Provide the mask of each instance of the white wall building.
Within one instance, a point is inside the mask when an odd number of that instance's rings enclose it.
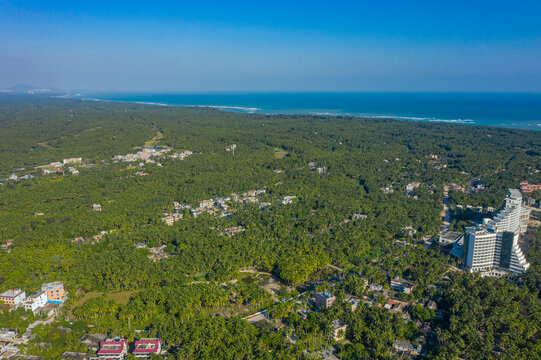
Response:
[[[24,306],[26,310],[36,311],[38,309],[44,306],[47,302],[47,292],[45,291],[40,290],[32,294],[28,297],[24,303]]]
[[[529,210],[522,207],[522,196],[519,190],[510,189],[505,201],[504,209],[496,213],[492,219],[484,219],[483,224],[476,227],[470,227],[466,229],[465,239],[463,251],[464,260],[466,268],[472,272],[481,272],[486,275],[500,276],[508,273],[519,275],[525,272],[530,265],[526,260],[518,244],[520,233],[525,231],[529,217]]]
[[[0,295],[0,301],[4,301],[3,302],[11,307],[17,307],[21,305],[22,305],[26,298],[26,292],[20,289],[10,289],[1,294]]]

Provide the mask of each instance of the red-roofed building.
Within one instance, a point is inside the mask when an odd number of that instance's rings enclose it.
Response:
[[[541,184],[528,184],[530,183],[526,180],[525,180],[520,183],[521,191],[523,194],[528,193],[535,192],[533,191],[541,190]]]
[[[127,353],[127,349],[128,347],[126,339],[118,341],[111,341],[111,340],[100,342],[100,348],[97,353],[97,354],[100,359],[123,359]]]
[[[153,338],[149,339],[142,339],[135,341],[134,349],[132,352],[133,355],[138,358],[145,358],[149,357],[153,354],[159,355],[161,351],[161,339],[157,338]]]

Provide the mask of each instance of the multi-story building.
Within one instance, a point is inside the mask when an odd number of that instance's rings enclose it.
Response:
[[[22,305],[26,298],[26,292],[20,289],[10,289],[0,295],[0,301],[4,301],[3,302],[11,307],[16,307]]]
[[[344,322],[338,319],[332,322],[332,331],[331,335],[334,340],[337,341],[343,340],[345,337],[348,325]]]
[[[520,183],[522,193],[530,193],[539,190],[541,190],[541,184],[528,184],[530,183],[526,180],[525,180]]]
[[[315,306],[318,308],[328,308],[332,306],[336,299],[336,297],[332,294],[328,292],[317,292],[314,297],[315,301]]]
[[[24,306],[26,310],[34,311],[44,306],[47,302],[47,292],[41,290],[32,294],[28,297],[24,303]]]
[[[161,339],[157,338],[151,338],[147,339],[142,339],[135,341],[134,348],[131,354],[138,358],[147,358],[153,355],[160,355],[161,349]]]
[[[404,293],[411,294],[413,290],[413,285],[409,282],[405,280],[401,279],[397,277],[395,277],[391,279],[390,284],[391,289],[393,289]]]
[[[475,227],[467,227],[466,231],[463,252],[465,267],[472,272],[481,272],[485,275],[500,276],[508,273],[519,275],[525,272],[529,266],[518,244],[519,235],[526,230],[530,211],[522,206],[522,196],[519,190],[510,189],[505,201],[505,207],[491,219],[484,219],[482,224]]]
[[[99,350],[97,352],[99,359],[113,359],[115,360],[120,359],[124,359],[127,353],[128,347],[128,343],[125,339],[123,340],[109,340],[101,342]]]
[[[71,158],[63,159],[63,164],[75,164],[83,162],[81,157],[76,157],[78,158]]]
[[[47,301],[56,302],[61,302],[64,300],[65,296],[64,286],[62,282],[57,281],[57,282],[46,283],[42,284],[41,290],[47,293]]]

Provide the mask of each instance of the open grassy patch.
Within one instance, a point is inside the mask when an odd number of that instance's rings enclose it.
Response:
[[[163,139],[164,135],[163,132],[159,131],[158,131],[156,136],[152,138],[152,140],[147,141],[144,143],[144,147],[154,147],[158,145],[159,141]]]
[[[280,158],[280,159],[285,157],[288,153],[289,152],[281,148],[274,148],[274,154],[275,158]]]
[[[52,146],[45,142],[39,142],[36,144],[45,148],[53,148]]]
[[[110,300],[114,300],[118,304],[124,305],[128,303],[133,294],[140,292],[142,290],[130,290],[132,291],[127,291],[110,293],[106,293],[106,297]],[[85,293],[75,300],[73,304],[72,303],[72,308],[83,305],[89,300],[93,298],[97,298],[105,293],[98,291],[92,291]]]

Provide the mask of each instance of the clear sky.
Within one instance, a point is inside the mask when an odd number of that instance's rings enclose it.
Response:
[[[131,91],[518,91],[541,92],[541,0],[490,1],[477,0],[385,1],[298,1],[264,0],[242,1],[155,1],[0,0],[0,89],[21,83],[56,88]]]

